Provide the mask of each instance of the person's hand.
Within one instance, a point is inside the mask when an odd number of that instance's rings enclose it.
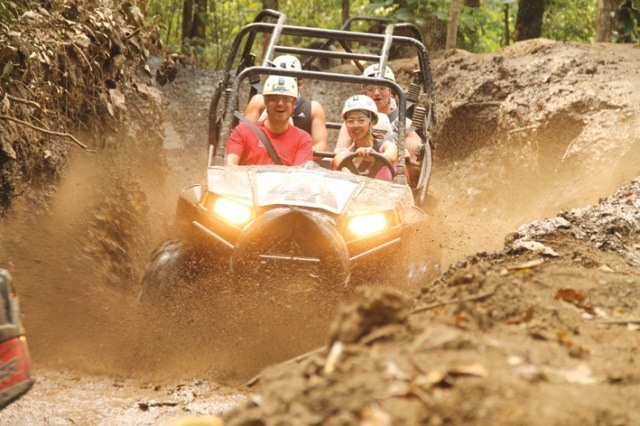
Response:
[[[371,152],[375,150],[371,147],[361,147],[356,149],[355,153],[363,157],[368,157]]]

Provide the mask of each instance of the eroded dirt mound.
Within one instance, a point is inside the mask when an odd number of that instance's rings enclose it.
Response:
[[[3,2],[0,12],[4,25],[0,26],[0,134],[0,215],[6,214],[16,195],[22,195],[40,207],[43,199],[53,195],[59,179],[65,172],[71,145],[89,152],[109,147],[151,144],[157,146],[162,136],[158,129],[158,111],[152,107],[156,101],[140,77],[149,84],[151,72],[145,62],[152,53],[160,48],[157,28],[144,22],[142,13],[133,2],[115,1],[108,5],[93,0],[37,2]]]
[[[327,349],[282,367],[265,370],[256,397],[226,418],[227,425],[292,423],[299,424],[434,424],[637,424],[640,420],[634,396],[640,391],[637,356],[639,312],[640,178],[591,209],[573,210],[519,229],[501,251],[476,255],[456,264],[433,286],[425,286],[409,309],[388,289],[370,289],[355,303],[345,307],[334,324],[333,344]],[[372,322],[361,318],[379,318]]]
[[[639,122],[640,50],[629,46],[590,45],[534,40],[509,47],[496,55],[478,56],[459,51],[434,63],[439,123],[435,130],[437,147],[432,189],[443,223],[442,244],[451,267],[436,284],[426,283],[410,305],[382,317],[396,320],[372,322],[361,318],[381,318],[373,300],[389,300],[388,290],[379,290],[378,296],[364,295],[338,315],[333,327],[347,332],[335,333],[327,348],[303,358],[265,371],[259,381],[256,396],[225,418],[225,424],[392,424],[634,424],[640,421],[634,400],[640,385],[636,367],[640,308],[638,301],[640,237],[640,187],[637,179],[593,207],[587,206],[637,176],[640,147]],[[416,66],[411,60],[391,62],[397,74]],[[519,227],[524,223],[545,216],[550,218]],[[399,319],[406,308],[410,312],[405,322]]]

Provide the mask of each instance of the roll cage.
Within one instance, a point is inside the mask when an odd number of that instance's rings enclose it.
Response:
[[[405,118],[411,118],[415,129],[425,143],[418,155],[420,171],[418,179],[411,184],[417,204],[424,205],[431,171],[431,142],[429,138],[429,126],[434,120],[435,100],[428,53],[418,29],[415,25],[407,23],[391,23],[386,18],[368,17],[356,17],[346,21],[340,30],[323,29],[285,25],[287,16],[278,11],[266,9],[258,14],[252,23],[245,26],[237,34],[228,55],[222,75],[218,83],[210,104],[208,141],[209,147],[208,166],[224,164],[225,146],[232,129],[239,123],[233,112],[239,109],[239,93],[242,82],[247,79],[250,85],[249,98],[259,92],[261,87],[261,77],[272,75],[366,85],[371,84],[387,87],[396,94],[398,102],[398,138],[399,152],[405,152]],[[419,69],[414,72],[413,80],[406,94],[398,84],[380,77],[365,77],[361,75],[364,69],[362,62],[378,63],[380,71],[385,69],[391,48],[407,46],[417,53]],[[351,75],[332,72],[308,70],[309,66],[318,58],[330,58],[350,61],[360,70],[359,75]],[[304,58],[301,71],[273,67],[272,62],[277,53],[297,55]],[[357,20],[380,22],[385,26],[382,34],[349,31],[350,25]],[[304,48],[280,44],[282,35],[294,36],[299,39],[326,40],[319,48]],[[271,37],[261,65],[254,64],[257,57],[253,52],[256,37],[260,32]],[[398,159],[396,183],[404,183],[405,156],[401,154]],[[360,53],[352,48],[353,43],[379,47],[379,53]],[[331,152],[316,152],[313,159],[330,158],[335,155]],[[327,121],[327,128],[339,129],[342,123]],[[395,35],[396,31],[408,32],[410,36]],[[331,50],[330,46],[337,44],[343,50]],[[263,21],[270,18],[277,21],[273,23]],[[238,55],[244,40],[242,54]]]

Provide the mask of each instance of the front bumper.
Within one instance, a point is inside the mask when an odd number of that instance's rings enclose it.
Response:
[[[228,259],[234,273],[238,271],[243,260],[250,256],[257,257],[264,263],[275,262],[320,268],[324,271],[341,271],[337,276],[348,277],[354,266],[379,258],[378,256],[391,250],[401,242],[401,232],[402,228],[399,224],[384,232],[365,238],[350,237],[339,217],[317,210],[285,206],[272,207],[259,212],[256,218],[243,227],[236,227],[215,216],[198,201],[201,197],[197,194],[191,199],[184,197],[179,200],[177,217],[181,236],[219,259]],[[286,244],[285,239],[291,239],[294,243]]]

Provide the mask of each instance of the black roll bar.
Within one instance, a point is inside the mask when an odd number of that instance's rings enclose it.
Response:
[[[252,23],[240,30],[235,39],[225,66],[223,86],[227,86],[229,79],[229,74],[239,47],[244,37],[258,32],[267,33],[273,33],[277,26],[281,27],[278,34],[306,37],[327,38],[332,39],[355,41],[374,44],[384,44],[386,35],[323,29],[292,26],[266,23]],[[416,48],[418,59],[424,76],[421,82],[426,91],[430,92],[431,100],[435,101],[432,79],[430,73],[425,71],[430,69],[428,53],[422,42],[412,37],[393,35],[394,44]],[[314,54],[321,54],[326,57],[339,59],[345,53],[325,50],[315,50]],[[404,27],[408,25],[403,23],[390,25],[392,33],[397,24]],[[352,50],[347,46],[343,46],[348,51]],[[295,53],[296,50],[289,50]]]

